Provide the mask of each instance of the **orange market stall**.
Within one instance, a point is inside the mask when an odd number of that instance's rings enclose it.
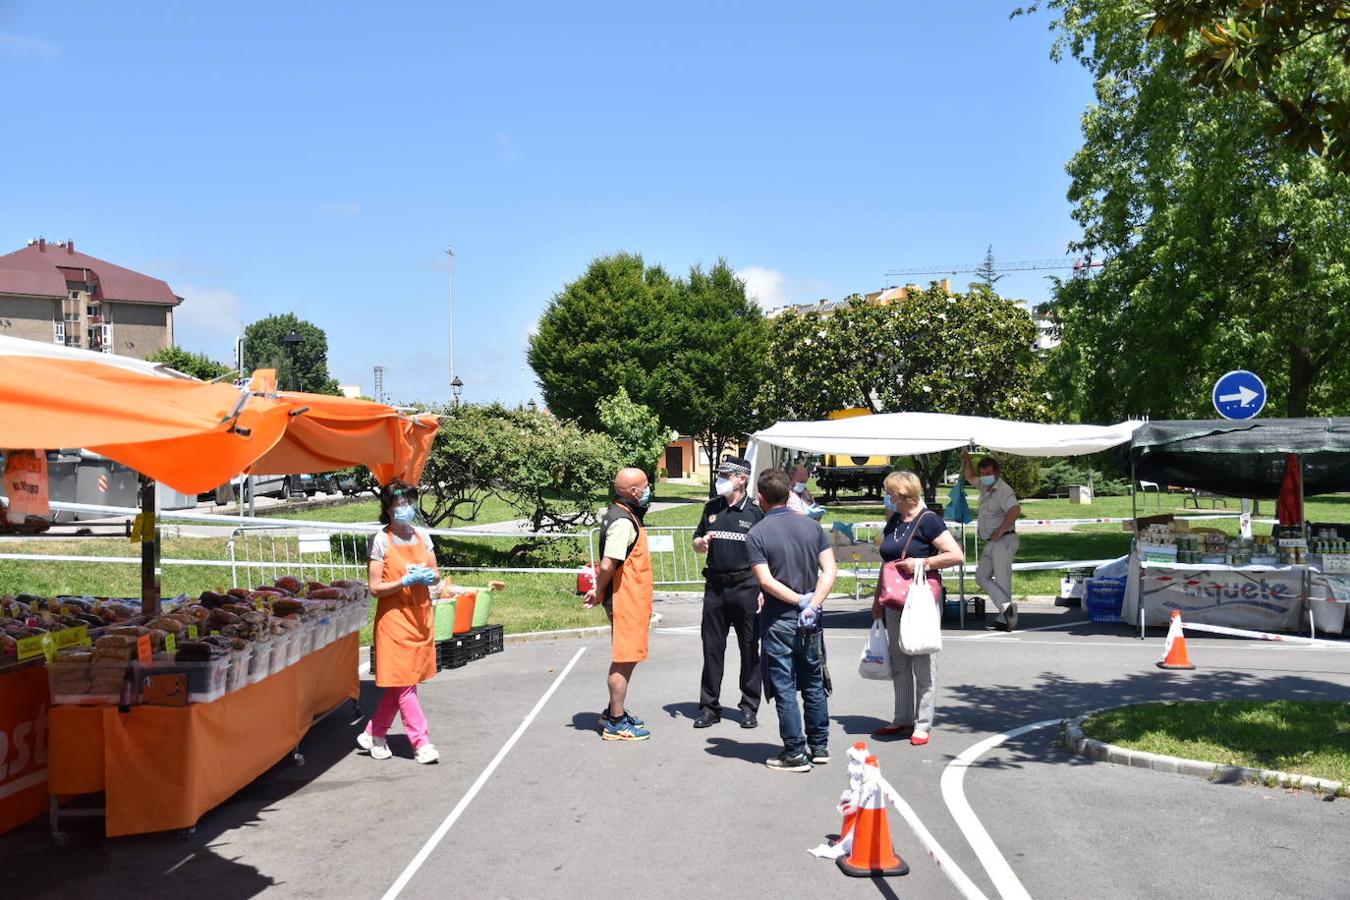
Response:
[[[119,626],[119,644],[134,638],[136,662],[122,661],[128,687],[119,697],[77,693],[89,688],[100,648],[44,651],[55,688],[73,689],[80,700],[100,699],[106,702],[56,706],[46,727],[51,751],[35,748],[22,767],[9,766],[20,777],[0,780],[0,832],[13,823],[4,817],[5,800],[22,796],[11,818],[31,817],[44,760],[51,796],[104,791],[109,836],[186,827],[295,748],[316,717],[357,696],[357,608],[369,598],[363,585],[303,586],[298,583],[264,591],[254,618],[274,626],[283,618],[296,621],[296,635],[287,635],[285,661],[270,646],[273,632],[248,633],[259,640],[245,651],[242,620],[223,607],[238,609],[246,598],[221,596],[214,608],[191,604],[203,631],[217,619],[241,623],[234,635],[199,636],[180,606],[161,616],[155,522],[154,479],[186,493],[205,491],[239,473],[292,474],[367,464],[380,481],[419,478],[437,422],[429,417],[408,417],[385,405],[317,395],[277,393],[270,373],[262,372],[246,388],[163,377],[90,354],[74,358],[29,353],[0,344],[0,446],[30,448],[84,446],[146,475],[139,532],[143,545],[142,605],[138,624]],[[193,647],[219,637],[227,641],[228,669],[208,659],[196,665],[182,661],[177,639],[192,638]],[[13,685],[0,681],[0,697],[23,681],[23,697],[31,698],[38,683],[32,668],[18,668]],[[158,632],[144,624],[153,621],[178,633],[153,646],[127,628]],[[153,678],[170,691],[146,704]],[[68,659],[79,662],[67,673],[61,664]],[[54,838],[60,834],[52,803]]]

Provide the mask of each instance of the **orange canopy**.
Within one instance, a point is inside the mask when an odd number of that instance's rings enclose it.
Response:
[[[383,404],[320,395],[255,393],[230,385],[164,377],[91,353],[55,356],[19,346],[30,342],[9,342],[0,351],[0,447],[42,449],[83,447],[123,463],[182,492],[195,493],[210,490],[245,470],[268,474],[318,472],[359,464],[368,465],[382,483],[397,477],[417,481],[438,425],[433,416],[414,421]]]

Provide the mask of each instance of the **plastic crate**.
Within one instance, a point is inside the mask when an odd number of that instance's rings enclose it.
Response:
[[[486,653],[490,655],[504,651],[504,627],[499,624],[495,625],[487,625],[482,629],[486,637]]]
[[[1126,578],[1087,578],[1083,599],[1083,604],[1092,622],[1105,623],[1118,623],[1123,621],[1121,616],[1126,584]]]

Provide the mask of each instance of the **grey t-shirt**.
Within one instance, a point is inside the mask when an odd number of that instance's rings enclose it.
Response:
[[[749,532],[746,540],[749,565],[767,564],[771,573],[777,580],[798,593],[814,591],[819,575],[819,554],[830,549],[830,540],[817,522],[793,512],[785,506],[770,510]],[[766,594],[763,615],[770,620],[797,614],[797,608]]]

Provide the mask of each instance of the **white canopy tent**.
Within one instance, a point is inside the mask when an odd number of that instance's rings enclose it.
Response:
[[[1140,421],[1128,421],[1109,426],[1028,423],[950,414],[911,412],[860,416],[835,420],[782,422],[752,435],[747,453],[751,466],[750,490],[753,496],[760,471],[777,464],[785,451],[854,456],[904,456],[977,446],[999,453],[1026,456],[1072,456],[1096,453],[1129,442],[1135,430],[1144,424]],[[965,626],[965,588],[963,567],[960,590],[960,623]]]
[[[826,453],[853,456],[900,456],[979,446],[1000,453],[1027,456],[1069,456],[1090,454],[1127,443],[1142,421],[1129,421],[1109,426],[1028,423],[950,414],[907,412],[818,421],[784,421],[752,435],[748,452],[755,475],[774,450],[790,450],[818,454]]]

